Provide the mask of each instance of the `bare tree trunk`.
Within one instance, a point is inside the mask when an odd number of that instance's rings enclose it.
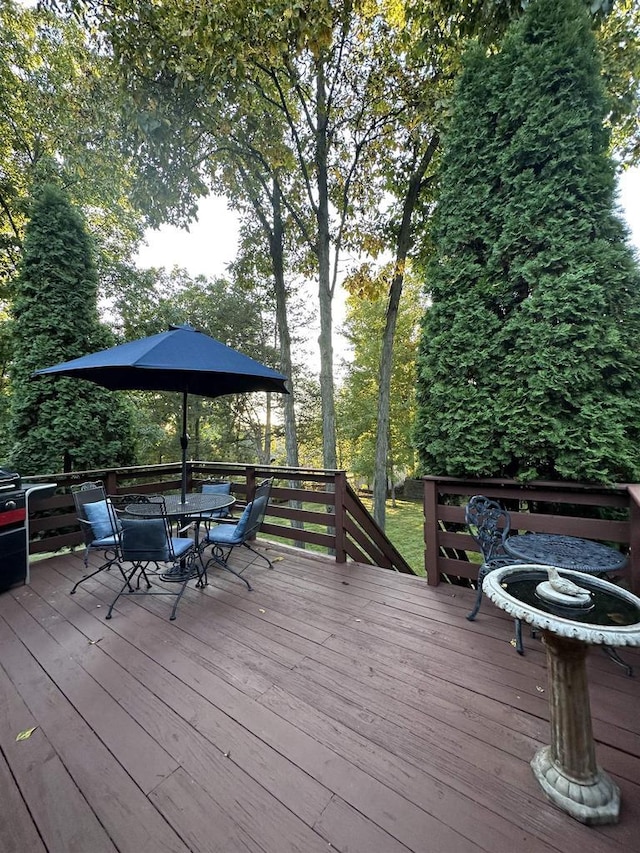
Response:
[[[262,457],[263,464],[268,465],[270,464],[272,454],[271,450],[272,440],[272,400],[271,393],[267,391],[266,398],[266,404],[265,427]]]
[[[287,465],[294,468],[299,467],[299,461],[293,384],[291,380],[292,370],[291,341],[287,313],[287,299],[284,272],[283,247],[283,236],[284,232],[282,218],[281,193],[278,181],[274,179],[272,200],[273,206],[273,227],[270,239],[270,250],[275,287],[276,305],[276,314],[280,345],[280,358],[281,370],[288,379],[288,389],[291,393],[284,396],[284,415],[285,445]],[[303,504],[299,501],[289,501],[289,507],[300,510]],[[291,521],[292,527],[303,529],[304,523],[295,519]],[[294,489],[300,484],[296,481],[290,481],[289,486]],[[296,541],[296,547],[305,548],[305,542]]]
[[[396,259],[390,288],[380,362],[379,377],[378,410],[373,497],[373,517],[381,528],[385,528],[387,478],[387,460],[389,448],[389,419],[393,348],[398,310],[403,285],[406,262],[411,244],[411,220],[423,183],[424,176],[436,150],[440,139],[434,135],[412,175],[409,184],[403,207],[403,215],[397,241]]]
[[[321,404],[323,424],[323,464],[326,469],[335,470],[337,465],[334,380],[333,372],[332,313],[333,288],[331,279],[329,209],[327,161],[327,127],[326,82],[321,65],[317,74],[316,94],[316,115],[317,119],[316,140],[316,160],[318,195],[317,224],[318,228],[318,243],[317,247],[319,288],[320,333],[319,337]]]
[[[287,308],[287,299],[284,272],[283,247],[283,230],[280,187],[276,179],[273,191],[273,228],[269,238],[271,259],[274,279],[276,302],[276,316],[280,345],[280,366],[283,373],[288,379],[287,387],[290,393],[284,396],[284,422],[287,465],[297,468],[299,464],[295,410],[295,400],[291,378],[292,372],[291,339],[288,325]]]

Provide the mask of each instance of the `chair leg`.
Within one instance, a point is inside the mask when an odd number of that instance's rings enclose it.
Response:
[[[129,588],[129,592],[134,593],[134,589],[131,585],[131,581],[135,573],[139,570],[139,566],[135,563],[129,573],[127,575],[120,565],[122,573],[125,577],[125,582],[112,602],[107,613],[105,618],[108,620],[112,618],[112,612],[115,605],[118,600],[124,592],[127,587]]]
[[[515,622],[516,644],[515,648],[519,655],[523,655],[524,653],[522,634],[522,623],[520,619],[516,619]]]
[[[125,578],[125,582],[112,602],[107,613],[105,618],[108,620],[112,618],[112,611],[119,598],[124,594],[126,588],[129,587],[128,592],[134,595],[156,594],[163,595],[172,595],[176,598],[170,615],[170,621],[176,620],[177,608],[179,603],[192,576],[188,570],[184,575],[184,579],[180,581],[180,588],[178,592],[147,592],[153,588],[148,578],[146,571],[149,564],[136,563],[133,567],[128,575],[120,568]],[[140,584],[141,578],[146,584],[146,590],[140,590]],[[132,579],[137,572],[136,584],[135,589],[131,584]]]
[[[602,646],[603,652],[615,663],[625,669],[627,676],[632,677],[634,674],[632,666],[622,659],[618,652],[615,648],[607,646]]]
[[[173,606],[170,617],[170,621],[174,621],[176,618],[176,614],[178,605],[184,593],[190,578],[188,573],[186,577],[182,584],[179,592],[176,596],[176,599]]]
[[[90,573],[85,575],[77,582],[74,585],[69,594],[75,594],[77,587],[85,581],[105,570],[109,570],[113,564],[113,563],[117,562],[116,558],[113,558],[102,565],[97,569]],[[125,577],[124,573],[120,567],[123,577]],[[85,562],[85,566],[89,565]]]
[[[272,563],[268,557],[260,552],[254,549],[251,545],[246,542],[242,544],[258,557],[264,560],[267,564],[270,569],[274,568]]]
[[[238,572],[229,566],[227,561],[228,553],[225,557],[223,550],[214,545],[212,548],[212,556],[207,562],[205,568],[205,573],[208,566],[213,562],[237,577],[246,584],[248,591],[252,591],[252,587],[247,579],[245,578]]]
[[[477,582],[477,592],[475,604],[471,612],[465,617],[470,621],[474,620],[480,608],[483,597],[483,582],[487,572],[486,568],[483,564],[479,570]]]

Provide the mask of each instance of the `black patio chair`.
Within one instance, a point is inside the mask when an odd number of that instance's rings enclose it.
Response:
[[[207,531],[200,544],[200,558],[207,583],[207,571],[210,564],[215,563],[242,580],[250,592],[252,588],[248,580],[242,576],[242,572],[256,561],[258,557],[264,560],[267,564],[268,568],[273,569],[273,565],[267,556],[254,549],[249,542],[254,539],[262,524],[266,513],[273,478],[264,480],[256,489],[253,500],[248,503],[239,519],[235,524],[227,523],[218,524]],[[253,560],[239,572],[230,566],[228,561],[233,549],[241,546],[245,547],[255,555]],[[212,556],[205,562],[202,554],[210,545],[212,549]]]
[[[478,572],[476,601],[472,610],[466,618],[471,621],[475,620],[483,599],[483,580],[491,570],[518,563],[516,559],[509,557],[505,552],[504,543],[510,531],[510,515],[499,503],[482,495],[476,495],[470,499],[465,509],[465,521],[471,535],[480,547],[482,555],[482,563]],[[523,654],[522,627],[521,620],[515,619],[516,649],[519,654]]]
[[[106,619],[110,619],[116,602],[123,594],[132,595],[170,595],[176,598],[169,619],[175,620],[178,604],[191,578],[198,578],[197,586],[203,586],[204,572],[200,571],[195,561],[195,542],[190,538],[173,536],[163,495],[120,496],[118,509],[121,525],[119,562],[132,564],[127,570],[121,566],[125,582],[109,607]],[[133,503],[141,505],[139,514],[126,511]],[[160,586],[152,584],[150,576],[160,581]],[[142,581],[145,588],[140,588]]]
[[[93,481],[70,487],[77,516],[85,540],[84,567],[88,568],[89,554],[93,551],[102,551],[107,560],[93,571],[83,576],[70,590],[73,595],[80,584],[104,570],[109,570],[114,563],[118,564],[121,526],[115,513],[111,499],[106,494],[103,483],[99,481]]]
[[[222,520],[226,521],[233,519],[232,507],[228,506],[220,509],[203,512],[193,516],[189,516],[185,518],[185,522],[193,523],[195,527],[196,543],[200,538],[200,532],[199,527],[201,523],[208,532],[212,522],[218,523]],[[201,490],[201,494],[214,494],[231,495],[232,485],[230,481],[212,481],[202,483]]]

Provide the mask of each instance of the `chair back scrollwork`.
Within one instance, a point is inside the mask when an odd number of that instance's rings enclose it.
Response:
[[[471,535],[480,547],[485,562],[505,554],[504,543],[510,532],[510,515],[498,502],[481,495],[475,495],[469,501],[465,510],[465,520]]]

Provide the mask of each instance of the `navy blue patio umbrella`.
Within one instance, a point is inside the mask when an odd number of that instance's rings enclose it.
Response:
[[[190,393],[212,398],[230,394],[257,391],[288,393],[285,376],[186,324],[170,327],[169,331],[123,344],[34,372],[33,376],[65,376],[86,379],[111,390],[141,390],[182,392],[183,398],[182,427],[182,480],[181,501],[185,503],[187,474],[187,400]]]

